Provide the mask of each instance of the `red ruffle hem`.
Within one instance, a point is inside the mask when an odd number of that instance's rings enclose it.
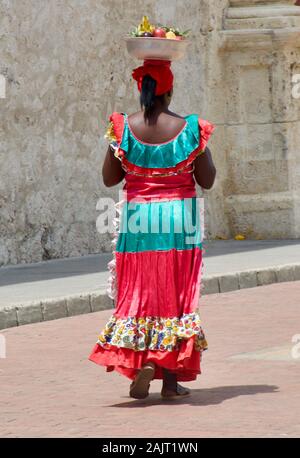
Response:
[[[105,348],[97,343],[88,359],[99,365],[106,366],[106,372],[110,372],[114,370],[132,380],[136,377],[137,371],[141,369],[144,364],[151,361],[155,363],[156,367],[154,375],[154,379],[163,379],[163,367],[171,371],[176,372],[178,381],[191,381],[196,380],[197,375],[201,374],[200,366],[202,351],[195,350],[194,345],[195,335],[187,339],[182,341],[179,350],[167,351],[145,350],[147,351],[135,351],[131,349],[118,347],[109,344],[105,344]]]

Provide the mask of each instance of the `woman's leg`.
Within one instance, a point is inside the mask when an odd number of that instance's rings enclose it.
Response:
[[[184,387],[177,382],[177,374],[168,370],[164,368],[163,369],[163,384],[161,392],[161,395],[165,398],[171,398],[169,399],[175,398],[179,396],[185,396],[190,394],[190,390],[189,389]]]
[[[133,381],[130,385],[130,396],[137,399],[143,399],[149,395],[150,383],[154,376],[155,370],[155,364],[152,362],[148,362],[142,366],[142,367],[137,373]]]
[[[177,374],[168,370],[164,368],[163,369],[163,388],[168,390],[175,391],[176,391],[177,383]]]

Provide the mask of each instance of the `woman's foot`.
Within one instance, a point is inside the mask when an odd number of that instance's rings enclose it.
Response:
[[[130,397],[137,399],[144,399],[149,395],[149,391],[150,383],[154,376],[155,370],[155,364],[151,362],[145,364],[136,376],[134,380],[130,385]]]
[[[161,393],[162,398],[167,399],[177,399],[181,397],[188,396],[192,393],[191,392],[189,388],[184,387],[176,382],[176,387],[171,387],[163,386]]]
[[[168,370],[164,368],[163,369],[163,386],[161,392],[161,396],[165,399],[177,399],[180,397],[186,396],[190,395],[190,391],[189,389],[184,387],[177,382],[177,374]]]

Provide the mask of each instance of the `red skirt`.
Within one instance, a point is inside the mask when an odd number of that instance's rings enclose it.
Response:
[[[108,344],[105,348],[98,344],[96,344],[89,359],[97,364],[106,366],[106,373],[115,370],[121,374],[133,380],[138,370],[146,363],[150,361],[156,364],[154,379],[163,379],[163,375],[162,368],[165,368],[176,373],[178,381],[191,381],[196,379],[198,374],[201,374],[200,366],[201,356],[202,352],[195,349],[195,335],[187,340],[183,341],[179,350],[169,351],[153,351],[149,350],[143,351],[136,351],[126,348],[122,348],[114,346]]]

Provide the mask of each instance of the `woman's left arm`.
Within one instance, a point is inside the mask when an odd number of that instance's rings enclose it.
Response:
[[[105,158],[102,169],[102,174],[104,185],[107,187],[111,187],[116,185],[120,183],[124,179],[125,173],[124,169],[122,167],[121,162],[118,158],[114,156],[114,151],[109,145],[108,147]]]
[[[196,181],[202,188],[207,189],[211,189],[215,181],[216,175],[216,168],[213,161],[210,149],[206,147],[203,153],[197,156],[194,162],[194,176]]]

